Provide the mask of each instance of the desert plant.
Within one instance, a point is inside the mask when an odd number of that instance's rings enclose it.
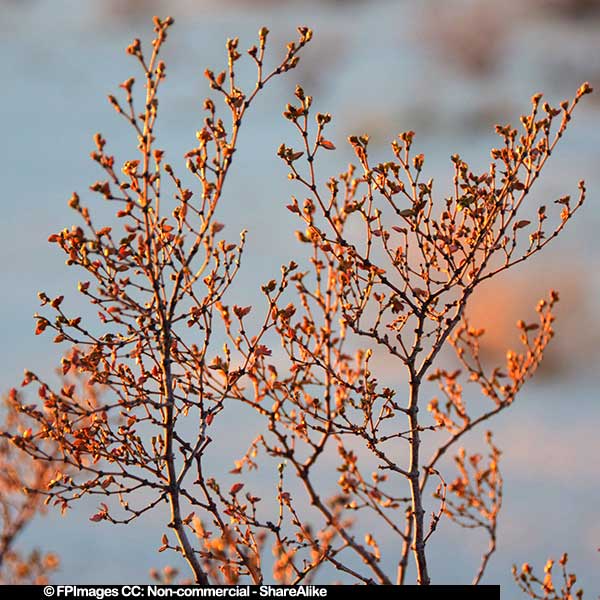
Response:
[[[535,95],[520,132],[508,125],[496,127],[501,140],[488,171],[477,175],[455,154],[452,193],[441,201],[434,198],[433,181],[424,179],[424,156],[413,152],[414,132],[404,132],[394,141],[388,162],[372,163],[368,151],[368,135],[348,138],[358,162],[323,184],[316,173],[317,156],[336,147],[324,134],[332,115],[317,113],[311,121],[312,98],[299,87],[283,115],[299,133],[300,148],[282,145],[277,152],[307,199],[287,205],[302,223],[296,236],[309,255],[284,264],[280,277],[261,286],[267,304],[260,319],[255,317],[259,309],[230,303],[230,287],[240,268],[245,238],[233,244],[220,237],[224,226],[216,218],[246,112],[269,80],[294,68],[313,33],[303,26],[275,70],[263,68],[268,29],[260,29],[258,43],[246,52],[257,69],[254,88],[241,90],[236,74],[241,54],[237,38],[227,40],[227,68],[221,73],[205,72],[212,90],[222,97],[229,120],[221,119],[214,98],[205,100],[206,117],[196,147],[185,154],[187,171],[195,178],[197,189],[187,186],[156,145],[154,133],[158,110],[158,92],[167,70],[159,54],[173,20],[154,18],[155,35],[148,55],[137,39],[126,49],[140,64],[145,86],[139,106],[133,77],[123,83],[124,101],[109,95],[110,103],[134,130],[139,154],[118,168],[100,133],[91,156],[107,174],[90,189],[115,206],[120,227],[98,226],[77,193],[68,201],[83,223],[49,236],[67,255],[67,263],[88,273],[78,290],[98,311],[96,320],[66,313],[62,297],[40,292],[41,303],[55,312],[54,318],[36,314],[37,332],[54,331],[54,342],[70,345],[60,364],[67,381],[60,390],[28,370],[22,385],[37,384],[42,405],[24,403],[13,393],[13,407],[34,423],[26,433],[3,433],[38,461],[48,460],[43,448],[49,439],[61,449],[53,479],[40,493],[64,509],[86,495],[106,499],[90,520],[125,524],[166,503],[170,514],[159,551],[172,550],[183,555],[197,584],[269,580],[268,547],[273,552],[272,579],[284,583],[311,582],[320,568],[328,565],[350,580],[366,583],[404,583],[412,560],[420,584],[431,583],[426,547],[440,520],[447,517],[466,527],[481,527],[490,534],[490,544],[474,579],[479,583],[496,545],[496,520],[502,497],[499,452],[488,433],[489,459],[456,448],[466,435],[511,405],[525,382],[535,371],[552,336],[556,291],[537,305],[538,323],[518,322],[522,348],[508,352],[505,366],[487,366],[478,351],[483,331],[467,321],[466,305],[481,283],[536,255],[556,238],[585,201],[585,185],[580,181],[578,199],[558,198],[559,215],[546,205],[531,206],[529,193],[568,124],[578,101],[592,89],[585,83],[572,100],[554,108]],[[244,456],[231,456],[232,473],[214,472],[211,461],[226,415],[246,411],[260,428]],[[275,486],[269,498],[260,498],[249,484],[249,471],[273,465]],[[390,573],[377,540],[388,533],[398,540],[394,573]],[[457,451],[458,477],[449,484],[440,464],[451,451]],[[381,352],[395,373],[389,385],[379,382],[377,359]],[[488,403],[466,403],[466,383],[480,390]],[[448,371],[440,352],[453,348],[459,369]],[[431,398],[431,386],[439,386],[440,398]],[[434,505],[429,512],[425,497],[432,492]],[[75,373],[86,381],[68,381]]]

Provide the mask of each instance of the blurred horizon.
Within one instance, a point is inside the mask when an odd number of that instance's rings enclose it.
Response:
[[[483,582],[503,584],[503,594],[519,593],[510,576],[511,563],[532,562],[540,572],[547,558],[569,551],[571,565],[589,595],[600,591],[600,522],[598,518],[600,457],[598,371],[600,328],[597,309],[600,298],[599,256],[600,124],[600,0],[469,0],[416,2],[384,0],[259,1],[125,0],[0,0],[0,53],[6,84],[2,94],[0,161],[5,187],[2,199],[0,280],[2,285],[1,393],[18,384],[24,367],[51,376],[58,363],[56,347],[47,336],[34,337],[33,313],[39,309],[38,290],[65,294],[68,307],[84,310],[76,297],[77,272],[66,268],[62,254],[47,244],[47,236],[77,221],[65,202],[76,189],[94,212],[110,223],[110,211],[85,190],[102,175],[89,157],[94,132],[101,131],[119,162],[132,156],[136,142],[105,98],[137,69],[124,50],[134,36],[148,43],[153,13],[176,18],[164,54],[168,76],[161,94],[161,114],[157,135],[170,163],[183,167],[183,154],[194,144],[208,87],[202,74],[206,66],[218,71],[225,61],[225,38],[239,35],[243,48],[252,44],[261,25],[270,27],[270,60],[275,61],[299,25],[309,25],[316,33],[297,68],[267,89],[244,125],[239,152],[220,215],[230,239],[249,228],[247,252],[241,274],[229,295],[240,306],[257,302],[260,285],[279,273],[279,266],[303,250],[291,242],[296,223],[284,207],[294,190],[275,151],[279,144],[295,139],[281,113],[299,82],[315,99],[315,109],[334,115],[329,137],[338,148],[317,165],[321,181],[343,170],[354,157],[345,139],[349,134],[370,134],[373,157],[390,155],[389,144],[400,131],[416,130],[415,146],[426,155],[425,168],[435,180],[439,199],[451,183],[450,155],[459,152],[475,172],[487,168],[490,149],[496,144],[495,123],[518,123],[519,116],[529,110],[531,94],[542,91],[552,104],[573,96],[581,82],[588,80],[597,91],[583,101],[533,195],[552,200],[576,191],[578,179],[586,179],[589,195],[585,206],[547,251],[483,288],[468,311],[474,323],[488,330],[487,356],[496,361],[516,342],[515,320],[532,316],[535,303],[553,287],[561,292],[555,336],[541,371],[527,384],[512,408],[494,423],[495,441],[504,451],[505,497],[500,519],[499,544]],[[125,528],[88,522],[97,504],[86,500],[64,518],[54,509],[27,529],[21,545],[59,553],[62,562],[55,583],[120,583],[149,580],[149,569],[181,564],[174,557],[156,553],[163,531],[158,511]],[[469,583],[488,541],[443,521],[430,545],[434,583]],[[236,449],[248,447],[243,419],[232,421],[228,432]],[[377,365],[386,377],[396,376],[377,355]]]

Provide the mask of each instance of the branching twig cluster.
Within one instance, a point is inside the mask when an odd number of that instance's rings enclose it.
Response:
[[[59,565],[57,556],[52,553],[43,554],[38,549],[25,554],[18,548],[19,537],[43,509],[43,496],[29,493],[28,490],[45,489],[53,477],[54,469],[50,462],[34,460],[17,448],[6,438],[0,438],[0,584],[42,584],[47,582],[48,575],[55,571]],[[11,408],[18,399],[14,390],[3,408],[5,416],[1,426],[2,431],[18,431],[22,438],[30,437],[33,433],[22,416]]]

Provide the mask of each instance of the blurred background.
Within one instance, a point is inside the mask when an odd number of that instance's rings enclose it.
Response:
[[[400,131],[415,129],[417,151],[426,153],[426,170],[437,180],[440,197],[451,181],[449,156],[457,151],[476,170],[485,169],[496,139],[493,124],[512,122],[529,109],[529,97],[540,90],[554,104],[572,96],[585,79],[600,91],[600,0],[364,0],[0,0],[0,63],[3,75],[0,102],[0,171],[3,186],[0,201],[0,261],[1,303],[0,390],[5,391],[19,382],[24,367],[49,375],[58,363],[51,336],[34,337],[32,314],[38,309],[37,290],[74,297],[75,274],[66,269],[60,252],[46,243],[48,235],[74,222],[66,201],[74,189],[80,192],[102,175],[88,157],[95,131],[102,132],[119,161],[132,156],[135,141],[105,99],[136,67],[123,50],[133,37],[150,38],[152,14],[173,15],[176,23],[166,47],[168,77],[162,93],[159,139],[172,163],[194,144],[207,87],[202,72],[207,65],[218,72],[224,63],[224,40],[239,35],[243,48],[253,45],[258,27],[268,25],[273,62],[300,24],[314,28],[315,38],[304,54],[298,69],[266,90],[247,122],[221,214],[232,239],[243,228],[250,229],[246,266],[235,289],[236,303],[246,305],[257,299],[259,284],[278,274],[280,263],[289,261],[294,218],[284,207],[292,191],[275,150],[282,141],[296,141],[281,112],[299,81],[315,99],[316,109],[335,115],[329,136],[339,148],[318,165],[322,180],[342,170],[352,156],[344,141],[349,134],[369,133],[374,154],[385,158],[388,144]],[[536,302],[552,287],[561,291],[556,338],[538,378],[528,384],[515,405],[497,421],[495,442],[504,450],[505,500],[500,520],[499,547],[484,581],[502,584],[515,596],[509,566],[528,560],[541,568],[546,558],[567,552],[589,594],[600,591],[600,482],[599,322],[597,309],[600,292],[598,229],[600,225],[600,92],[586,98],[535,191],[550,201],[575,191],[579,178],[588,182],[589,200],[555,245],[520,268],[481,289],[470,310],[473,323],[489,329],[487,352],[500,358],[516,339],[514,321],[531,317]],[[146,581],[150,567],[160,568],[172,559],[155,553],[162,533],[152,526],[161,520],[153,515],[125,529],[88,521],[95,504],[83,505],[64,518],[52,511],[28,529],[22,544],[56,551],[62,558],[56,582],[118,583]],[[430,545],[436,582],[465,583],[471,580],[487,540],[443,522]],[[91,198],[90,207],[101,214],[106,208]]]

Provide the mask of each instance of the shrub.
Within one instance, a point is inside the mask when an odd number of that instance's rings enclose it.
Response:
[[[11,405],[33,424],[24,432],[3,434],[38,463],[51,459],[58,472],[40,493],[65,510],[85,495],[105,498],[90,521],[126,524],[166,503],[170,514],[160,549],[182,554],[196,583],[307,582],[326,564],[348,580],[366,583],[404,583],[412,562],[420,584],[431,583],[426,546],[441,519],[448,518],[465,527],[485,529],[491,541],[473,581],[478,584],[496,547],[496,522],[502,499],[501,453],[487,432],[488,456],[458,448],[464,437],[512,405],[523,385],[534,373],[553,334],[555,290],[537,304],[537,322],[517,322],[522,347],[507,352],[505,365],[487,365],[478,351],[484,331],[466,319],[467,302],[483,282],[536,255],[558,236],[584,202],[586,189],[581,181],[577,198],[563,197],[550,204],[532,206],[530,192],[589,86],[583,84],[572,101],[553,108],[536,95],[519,131],[508,124],[495,128],[501,140],[487,172],[474,173],[459,155],[453,155],[452,194],[439,200],[425,174],[425,156],[414,151],[414,132],[403,132],[392,143],[388,162],[370,160],[367,135],[349,137],[357,162],[324,183],[315,173],[318,157],[336,147],[325,135],[332,115],[312,112],[312,98],[299,86],[283,114],[298,133],[298,147],[281,145],[277,153],[306,199],[293,198],[287,208],[299,219],[301,251],[282,267],[281,276],[261,286],[266,308],[231,304],[229,289],[242,265],[245,235],[235,243],[222,238],[223,224],[216,220],[246,114],[269,81],[295,67],[313,32],[303,26],[274,71],[263,67],[268,30],[261,28],[257,44],[246,52],[256,68],[256,84],[249,90],[239,88],[236,70],[242,56],[237,39],[227,40],[227,70],[205,73],[211,88],[223,99],[226,121],[212,98],[204,102],[206,117],[195,147],[185,154],[189,187],[157,146],[154,134],[166,66],[159,56],[173,20],[155,18],[155,36],[147,53],[137,39],[126,50],[141,66],[144,89],[138,94],[134,77],[121,84],[123,98],[108,96],[113,108],[130,124],[137,141],[137,155],[117,166],[102,135],[96,134],[92,157],[106,174],[89,188],[116,208],[119,227],[100,226],[77,193],[68,201],[82,223],[49,236],[67,255],[67,264],[87,273],[78,290],[97,310],[97,320],[66,313],[62,297],[39,293],[45,315],[36,315],[36,333],[53,332],[55,342],[69,346],[60,363],[64,384],[60,390],[28,370],[22,384],[37,386],[41,403],[25,405],[14,391]],[[249,410],[260,427],[245,456],[231,456],[232,473],[214,472],[215,445],[230,415]],[[275,489],[252,489],[248,471],[273,468]],[[390,573],[379,546],[384,535],[396,539],[396,572]],[[452,480],[442,469],[442,459],[456,451],[457,476]],[[392,384],[380,383],[378,357],[395,371]],[[453,349],[458,368],[448,371],[440,353]],[[467,402],[465,389],[478,389],[486,401]],[[527,587],[529,570],[516,577]],[[430,398],[431,386],[439,387],[439,398]],[[51,455],[44,450],[49,443],[60,451]]]

